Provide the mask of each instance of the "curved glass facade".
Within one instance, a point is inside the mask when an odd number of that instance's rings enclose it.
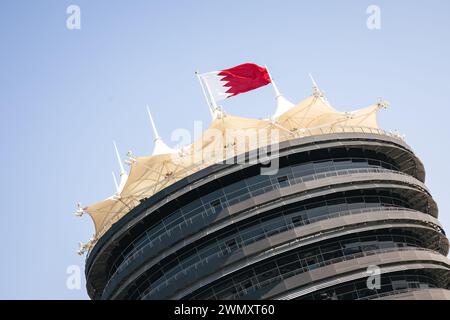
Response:
[[[450,289],[447,285],[442,283],[442,278],[449,277],[449,273],[437,270],[418,270],[416,271],[404,271],[380,276],[380,284],[379,288],[374,287],[369,289],[367,285],[367,279],[363,279],[335,286],[303,296],[298,300],[365,300],[381,298],[392,295],[419,290],[424,290],[434,288],[441,288]]]
[[[237,248],[245,246],[272,235],[292,229],[301,226],[324,220],[352,214],[375,212],[390,210],[391,212],[409,210],[416,212],[414,209],[407,209],[409,204],[403,199],[394,197],[374,196],[349,196],[306,204],[301,204],[285,210],[268,214],[263,217],[259,216],[232,229],[222,232],[218,232],[216,237],[207,241],[202,241],[202,252],[208,252],[229,251],[235,247]],[[129,262],[137,257],[140,252],[153,247],[152,241],[160,240],[150,237],[147,233],[135,243],[133,248],[121,262],[114,272],[119,272],[125,268]],[[190,253],[202,254],[196,252],[193,248]]]
[[[308,145],[308,151],[302,151],[301,140],[289,146],[279,158],[281,168],[274,175],[259,175],[261,165],[244,166],[218,167],[178,184],[168,192],[143,202],[126,222],[119,220],[113,228],[117,234],[103,242],[90,259],[90,266],[86,270],[90,295],[97,299],[262,299],[286,296],[291,297],[291,290],[298,290],[292,297],[310,299],[372,299],[420,288],[448,289],[450,264],[444,257],[448,252],[448,241],[437,219],[437,206],[422,181],[424,176],[423,166],[406,145],[401,142],[360,134],[331,135],[315,140],[313,146]],[[402,268],[403,255],[408,256],[409,262],[414,268],[403,273],[394,271],[385,273],[380,291],[368,291],[361,287],[367,279],[347,280],[336,286],[332,280],[341,279],[339,265],[353,266],[344,275],[356,277],[366,266],[364,261],[391,259]],[[332,287],[308,291],[307,287],[315,284],[313,274],[320,271]],[[439,281],[434,278],[437,273],[443,273]],[[413,261],[418,255],[424,255],[420,261]],[[285,292],[287,282],[292,288]],[[435,264],[436,271],[430,269]]]
[[[197,219],[218,215],[225,208],[259,195],[281,188],[285,188],[296,184],[318,179],[322,177],[324,173],[332,172],[336,175],[366,172],[377,172],[384,169],[389,170],[396,169],[392,164],[378,160],[371,159],[351,158],[342,158],[313,162],[282,168],[274,175],[261,175],[248,178],[231,184],[208,194],[188,204],[164,218],[156,225],[149,227],[143,234],[120,253],[112,266],[110,275],[119,267],[122,262],[132,255],[138,250],[147,245],[152,246],[152,241],[163,241],[164,236],[173,238],[171,231],[177,228],[187,228],[193,224],[198,225]],[[365,170],[370,168],[375,170]],[[206,222],[211,222],[209,218]]]
[[[390,233],[363,236],[345,239],[325,241],[318,245],[306,248],[301,248],[295,251],[278,255],[274,258],[268,259],[262,264],[241,270],[234,275],[225,277],[216,283],[210,285],[207,290],[189,295],[187,298],[192,299],[238,299],[245,296],[252,290],[260,289],[278,282],[283,279],[321,267],[339,262],[382,252],[393,251],[399,248],[406,250],[420,248],[424,245],[424,241],[413,235],[394,235]],[[154,290],[159,290],[156,286]]]
[[[221,259],[224,266],[228,256],[235,252],[260,240],[266,239],[272,236],[292,229],[323,220],[354,214],[367,213],[389,212],[393,214],[397,211],[404,211],[405,209],[388,205],[392,203],[356,202],[356,198],[351,198],[336,199],[332,202],[343,202],[339,204],[327,206],[325,202],[311,204],[307,210],[303,204],[301,208],[287,210],[281,213],[274,213],[264,218],[258,217],[254,220],[241,225],[237,228],[226,229],[215,237],[192,246],[173,257],[160,262],[153,267],[154,271],[151,275],[147,272],[142,277],[150,281],[152,288],[162,282],[172,280],[180,274],[188,272],[201,266],[207,268],[208,262]],[[127,265],[141,254],[145,254],[145,246],[134,253],[133,259],[127,258],[115,272],[120,272],[126,269]],[[342,210],[343,204],[350,205],[353,209]],[[368,197],[370,201],[377,197]],[[356,197],[365,199],[366,197]]]

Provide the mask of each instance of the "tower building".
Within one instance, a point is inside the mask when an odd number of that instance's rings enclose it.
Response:
[[[91,299],[312,299],[316,300],[341,299],[450,299],[450,262],[447,257],[449,246],[444,230],[438,219],[438,207],[425,183],[425,170],[421,161],[401,136],[381,129],[377,122],[377,112],[387,105],[381,100],[371,106],[351,112],[339,112],[333,109],[315,84],[313,95],[295,105],[277,97],[283,105],[272,118],[261,120],[238,117],[221,112],[214,113],[214,119],[198,140],[180,150],[170,149],[161,139],[152,120],[155,134],[155,152],[149,156],[139,157],[129,154],[130,171],[121,182],[119,193],[99,203],[80,209],[79,214],[88,213],[94,221],[96,233],[92,241],[82,247],[87,252],[86,265],[87,290]],[[243,130],[278,138],[262,144],[262,139],[240,141]],[[230,129],[240,132],[228,140]]]

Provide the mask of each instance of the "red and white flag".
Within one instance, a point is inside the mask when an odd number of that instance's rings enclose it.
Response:
[[[205,73],[199,75],[205,84],[210,95],[214,101],[219,101],[243,93],[253,90],[266,85],[272,82],[268,70],[265,68],[252,63],[245,63],[231,68],[220,71],[216,71]]]

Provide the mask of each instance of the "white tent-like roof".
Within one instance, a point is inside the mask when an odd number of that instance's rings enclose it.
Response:
[[[377,112],[382,108],[387,107],[387,102],[379,101],[377,103],[365,108],[350,112],[340,112],[335,110],[327,101],[316,95],[313,95],[305,99],[295,106],[275,119],[278,124],[294,133],[298,137],[309,135],[322,134],[324,131],[320,129],[334,129],[339,128],[340,132],[360,130],[362,131],[366,128],[370,128],[379,129],[377,118]]]
[[[245,118],[226,114],[220,110],[213,110],[213,120],[209,126],[194,143],[181,150],[172,149],[165,144],[159,135],[149,111],[149,115],[154,135],[154,150],[150,156],[138,157],[131,156],[129,161],[130,167],[129,175],[121,168],[121,179],[116,194],[100,202],[83,208],[78,211],[79,215],[83,213],[88,213],[94,222],[96,234],[91,244],[83,246],[87,249],[117,221],[140,203],[144,199],[150,197],[170,185],[208,166],[267,145],[309,135],[317,135],[332,132],[353,132],[359,128],[369,128],[378,129],[377,112],[388,104],[381,100],[371,106],[351,112],[339,112],[331,106],[317,87],[314,81],[314,93],[296,105],[292,104],[281,95],[277,95],[277,108],[275,114],[269,119],[259,119]]]
[[[175,153],[167,153],[142,157],[138,157],[132,161],[129,177],[120,196],[125,199],[130,199],[138,203],[142,199],[149,197],[164,188],[188,175],[192,174],[196,171],[196,167],[191,164],[188,157]]]
[[[200,138],[189,147],[189,152],[193,163],[202,163],[207,164],[218,163],[222,161],[255,149],[259,147],[285,140],[290,136],[294,136],[291,132],[270,120],[264,120],[240,117],[223,113],[220,117],[214,119],[208,128],[202,134]]]

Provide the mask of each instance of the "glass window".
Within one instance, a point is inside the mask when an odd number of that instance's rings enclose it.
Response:
[[[263,227],[265,233],[267,237],[268,237],[273,234],[275,234],[281,232],[285,229],[286,226],[283,220],[281,219],[276,219],[269,224],[265,224]]]
[[[329,252],[339,250],[341,249],[341,245],[337,242],[333,242],[331,243],[325,244],[322,246],[321,247],[321,252]]]
[[[234,277],[234,281],[237,283],[241,281],[243,281],[252,277],[255,276],[254,270],[252,269],[248,269],[250,270],[246,270],[242,272],[241,272]]]
[[[291,175],[292,173],[292,171],[290,166],[286,167],[284,167],[279,169],[276,175],[276,176],[281,177],[279,176],[284,176]]]
[[[358,244],[346,244],[348,245],[344,245],[344,247],[343,251],[345,256],[352,255],[358,253],[360,253],[362,251],[360,245]]]
[[[240,287],[241,287],[243,291],[245,291],[253,286],[252,280],[250,279],[246,280],[245,280],[240,283]]]
[[[311,175],[315,173],[314,166],[312,163],[309,163],[305,164],[299,165],[291,168],[293,173],[295,177]]]
[[[334,166],[334,164],[332,160],[326,160],[322,161],[318,161],[313,163],[315,169],[316,168],[327,168],[331,166]]]
[[[324,206],[320,207],[319,207],[309,210],[308,209],[307,215],[309,219],[313,219],[318,217],[323,216],[328,214],[328,207]]]
[[[188,204],[185,205],[181,210],[185,216],[190,216],[189,213],[195,209],[202,206],[202,203],[200,199],[196,199],[198,200],[193,201]]]
[[[220,300],[229,300],[234,299],[234,297],[237,293],[238,292],[237,288],[233,285],[227,288],[216,294],[216,298]]]
[[[210,204],[211,207],[213,211],[213,213],[217,213],[221,211],[223,209],[222,204],[220,199],[219,199],[212,201]]]
[[[335,159],[334,161],[334,165],[336,169],[336,170],[347,169],[345,168],[350,168],[351,164],[352,163],[350,159]]]
[[[296,227],[301,226],[305,224],[304,217],[301,215],[293,217],[292,218],[292,222]]]
[[[406,289],[408,288],[408,284],[406,280],[395,280],[397,281],[392,281],[391,283],[393,290],[399,290]]]
[[[289,186],[289,180],[287,176],[282,176],[277,178],[278,183],[281,188]]]
[[[225,242],[227,248],[231,251],[237,248],[238,246],[237,241],[236,243],[236,239],[230,239]]]
[[[291,275],[289,274],[295,274],[301,272],[302,268],[302,266],[300,262],[298,261],[294,261],[283,265],[279,267],[279,269],[282,275],[289,276]]]
[[[215,285],[214,286],[214,290],[216,293],[220,292],[224,290],[226,290],[231,287],[234,286],[232,281],[227,280],[229,281],[222,280],[224,281],[220,281]]]
[[[259,228],[254,228],[240,234],[242,238],[244,243],[247,244],[252,243],[256,241],[264,238],[264,232]]]
[[[241,180],[238,182],[236,182],[223,188],[223,191],[225,195],[228,195],[232,193],[240,190],[243,188],[247,187],[246,181],[245,180]]]
[[[277,266],[275,262],[270,262],[261,266],[257,266],[255,269],[255,273],[257,274],[257,278],[259,282],[262,282],[272,278],[278,275],[278,271]]]

